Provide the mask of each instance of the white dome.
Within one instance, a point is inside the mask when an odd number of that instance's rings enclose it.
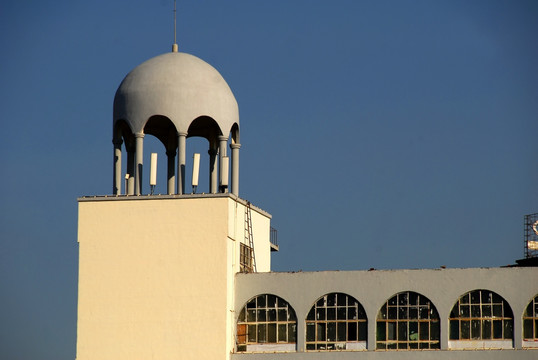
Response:
[[[171,52],[150,59],[133,69],[124,79],[117,90],[114,100],[114,111],[113,116],[114,124],[119,120],[125,120],[133,133],[143,132],[146,123],[150,117],[157,115],[169,118],[179,132],[187,133],[190,125],[194,120],[202,116],[209,117],[216,121],[223,135],[227,135],[235,123],[239,126],[239,115],[237,102],[227,83],[215,68],[197,57],[185,53]]]

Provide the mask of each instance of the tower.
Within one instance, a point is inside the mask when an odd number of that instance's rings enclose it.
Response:
[[[152,58],[132,70],[120,84],[114,99],[113,128],[114,159],[112,195],[79,197],[79,285],[77,339],[77,359],[227,359],[234,345],[234,273],[251,268],[254,261],[258,272],[270,271],[270,215],[239,197],[239,120],[237,103],[229,87],[217,70],[196,56],[178,52],[175,46],[174,51]],[[144,138],[149,135],[160,140],[166,149],[167,167],[167,195],[147,195],[144,191],[143,166]],[[185,194],[186,143],[190,137],[202,137],[208,140],[209,168],[209,189],[203,194]],[[231,149],[231,187],[229,192],[226,168],[228,142]]]

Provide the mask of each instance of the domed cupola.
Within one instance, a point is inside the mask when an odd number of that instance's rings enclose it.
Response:
[[[168,194],[185,194],[185,160],[186,138],[196,136],[208,139],[209,145],[210,186],[208,193],[227,192],[228,179],[223,179],[224,172],[220,177],[220,186],[218,185],[217,158],[221,169],[227,160],[226,147],[230,136],[232,153],[231,192],[238,195],[239,151],[239,115],[237,102],[227,83],[215,68],[197,57],[185,53],[171,52],[150,59],[133,69],[124,79],[117,90],[114,100],[113,124],[114,162],[114,177],[113,194],[121,194],[122,173],[121,158],[123,142],[127,153],[126,187],[125,195],[142,194],[143,139],[146,134],[154,136],[160,140],[165,147],[168,160]],[[177,173],[176,170],[176,150],[177,152]]]

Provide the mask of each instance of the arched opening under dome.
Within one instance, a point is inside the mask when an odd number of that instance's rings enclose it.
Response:
[[[149,153],[144,155],[144,147],[149,145],[151,152],[161,153],[162,149],[152,140],[143,141],[146,135],[150,135],[163,145],[166,153],[166,194],[186,194],[187,138],[205,138],[208,142],[208,180],[207,193],[228,192],[229,177],[231,180],[231,192],[238,196],[239,156],[239,126],[235,122],[229,134],[224,135],[217,122],[209,116],[199,116],[191,122],[186,132],[178,130],[173,120],[163,115],[153,115],[147,121],[141,131],[134,133],[130,127],[129,122],[122,119],[115,121],[113,138],[114,148],[114,159],[113,194],[117,195],[122,194],[122,146],[124,142],[127,153],[127,161],[124,167],[125,178],[124,195],[138,195],[143,194],[143,162],[149,160]],[[189,141],[195,144],[194,150],[205,157],[205,151],[199,151],[203,146],[203,142],[194,139]],[[232,151],[231,176],[228,173],[229,161],[227,150],[228,143]],[[160,193],[161,184],[157,184],[157,192]],[[159,166],[157,170],[159,174],[164,173]],[[177,156],[177,174],[176,171],[176,154]]]

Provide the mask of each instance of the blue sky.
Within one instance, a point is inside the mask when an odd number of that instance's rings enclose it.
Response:
[[[178,2],[178,40],[180,50],[202,58],[220,71],[238,99],[241,122],[241,196],[271,213],[278,232],[281,251],[273,256],[273,270],[329,270],[502,266],[523,256],[523,214],[538,212],[538,20],[537,1],[243,1],[214,1]],[[112,179],[112,100],[120,81],[135,65],[170,50],[173,38],[172,0],[90,1],[29,1],[0,2],[0,117],[2,125],[0,203],[0,359],[75,359],[78,248],[77,239],[77,200],[79,196],[111,193]],[[162,151],[160,145],[148,138],[145,152]],[[205,143],[193,141],[190,150],[206,154]]]

